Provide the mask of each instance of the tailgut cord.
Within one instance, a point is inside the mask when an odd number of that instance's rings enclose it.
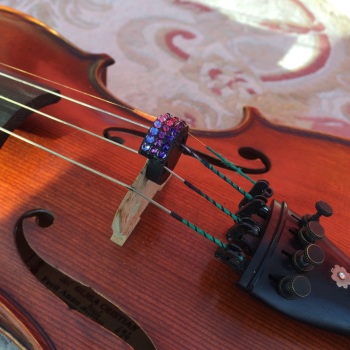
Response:
[[[70,127],[106,142],[108,142],[118,147],[120,147],[135,154],[139,155],[138,151],[134,149],[119,143],[115,143],[114,141],[99,135],[63,120],[50,115],[41,111],[28,106],[6,97],[0,94],[0,99],[4,100],[42,116],[64,125]],[[231,217],[236,223],[240,221],[239,217],[238,217],[229,210],[211,198],[202,191],[188,181],[184,179],[173,171],[166,167],[164,167],[166,171],[170,172],[174,176],[181,181],[188,187],[195,192],[200,195],[215,206],[220,210]]]
[[[1,131],[26,143],[37,148],[53,155],[62,159],[83,169],[101,177],[127,189],[135,193],[166,213],[184,224],[207,239],[213,242],[223,249],[227,248],[227,244],[224,243],[207,232],[203,230],[197,226],[183,218],[176,213],[168,209],[159,203],[150,198],[132,186],[125,183],[88,166],[77,161],[52,150],[37,143],[27,139],[4,128],[0,126],[0,131]]]

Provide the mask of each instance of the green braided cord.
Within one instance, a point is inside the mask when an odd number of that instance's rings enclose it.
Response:
[[[239,192],[243,195],[250,201],[254,198],[249,194],[240,187],[234,183],[228,178],[209,163],[206,159],[202,158],[198,155],[192,150],[183,144],[182,143],[182,147],[193,156],[198,160],[206,167],[216,174],[217,175],[222,179],[228,183]]]
[[[217,156],[227,167],[232,169],[236,171],[237,173],[245,178],[251,182],[251,183],[256,184],[256,181],[255,181],[243,172],[242,169],[236,166],[232,163],[229,161],[219,153],[213,150],[211,147],[207,146],[206,147],[209,151]]]
[[[183,223],[193,230],[202,235],[202,236],[218,245],[219,247],[223,248],[227,248],[227,245],[211,235],[205,231],[201,229],[192,223],[182,218],[182,223]]]
[[[220,247],[226,249],[228,245],[222,242],[218,239],[214,237],[205,231],[201,229],[192,223],[183,218],[179,215],[174,212],[170,212],[170,215],[190,228],[200,234],[207,239],[213,242],[219,246]]]
[[[228,183],[239,192],[243,195],[250,201],[254,198],[248,193],[240,187],[234,183],[228,178],[214,167],[209,163],[203,160],[202,163],[207,167],[213,172]]]
[[[240,218],[225,207],[223,206],[219,203],[214,200],[203,193],[204,194],[200,194],[210,202],[215,205],[218,209],[222,211],[226,214],[228,215],[237,223],[241,222],[241,220]]]
[[[184,181],[185,185],[189,187],[189,188],[193,190],[207,200],[214,205],[220,210],[231,217],[236,223],[241,222],[241,220],[240,218],[225,207],[220,204],[193,185],[189,182],[188,181]]]

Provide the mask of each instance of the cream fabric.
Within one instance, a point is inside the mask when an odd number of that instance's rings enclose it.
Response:
[[[228,129],[238,124],[242,116],[242,106],[249,105],[258,107],[268,119],[276,122],[350,137],[349,58],[350,45],[347,36],[350,26],[349,17],[331,4],[315,0],[244,0],[202,0],[196,3],[189,0],[135,0],[131,1],[109,0],[0,0],[0,4],[14,7],[41,19],[82,49],[96,53],[107,53],[117,61],[108,71],[108,86],[116,96],[136,107],[156,115],[169,112],[187,120],[193,127],[208,129]]]

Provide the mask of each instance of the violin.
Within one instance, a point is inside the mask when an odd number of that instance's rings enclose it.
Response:
[[[0,334],[21,349],[196,349],[349,348],[348,303],[348,282],[350,238],[346,230],[350,192],[348,181],[350,140],[270,123],[255,108],[247,107],[241,122],[235,129],[212,132],[188,129],[181,121],[181,116],[174,117],[167,113],[157,118],[129,106],[111,95],[105,84],[108,66],[114,62],[109,56],[82,52],[38,20],[9,8],[0,7],[0,95],[9,99],[0,98],[1,130],[0,170],[1,174],[0,257]],[[111,240],[113,219],[119,206],[130,192],[136,193],[133,204],[123,218],[131,224],[132,232],[121,246]],[[169,143],[171,158],[155,159],[144,144],[154,146],[154,128],[165,126],[167,122],[181,130]],[[140,173],[145,168],[147,180],[154,175],[159,187],[152,196],[137,222],[131,214],[143,197],[131,185]],[[187,187],[175,175],[185,178]]]

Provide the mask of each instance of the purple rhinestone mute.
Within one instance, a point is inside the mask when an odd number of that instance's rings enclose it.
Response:
[[[168,113],[161,115],[153,122],[153,126],[151,127],[146,135],[142,144],[141,145],[139,152],[144,155],[150,159],[158,158],[159,161],[165,161],[171,152],[173,152],[173,143],[177,138],[179,134],[183,132],[183,129],[187,128],[186,123]],[[174,148],[178,153],[178,145]],[[188,131],[185,129],[184,134]]]

